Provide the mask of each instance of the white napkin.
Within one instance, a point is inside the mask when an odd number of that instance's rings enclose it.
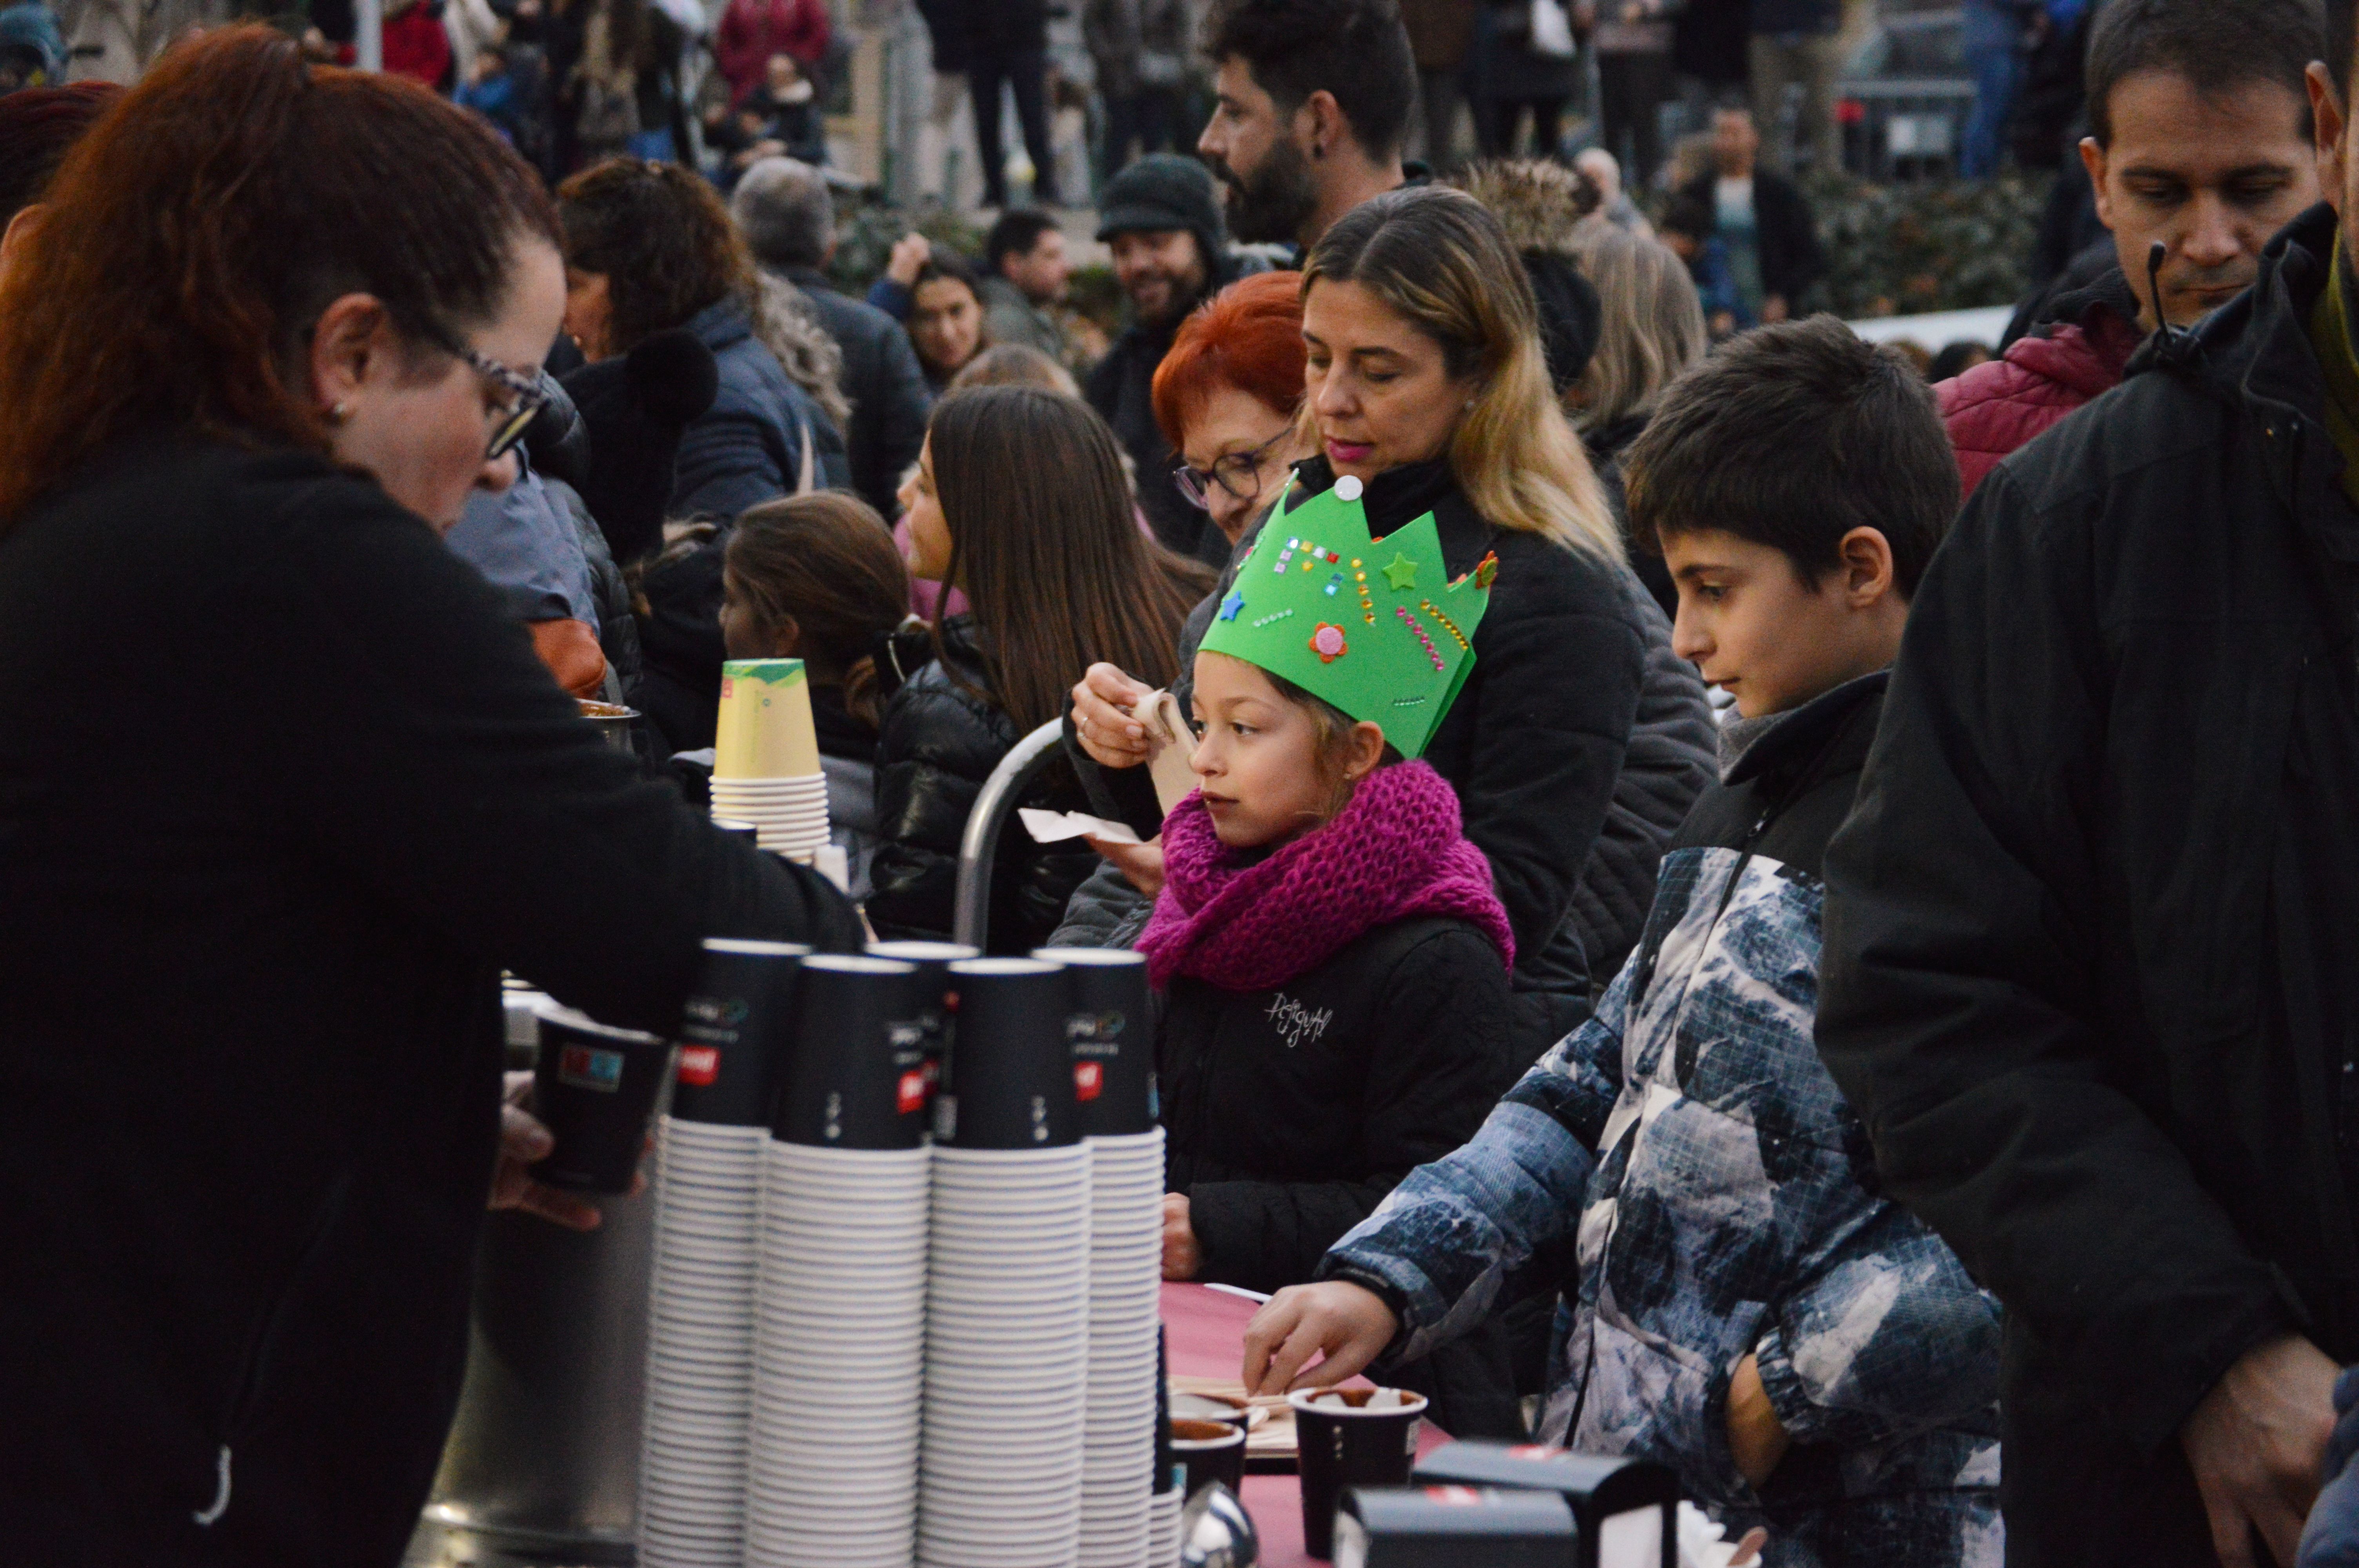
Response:
[[[1096,838],[1111,842],[1135,845],[1141,841],[1130,827],[1081,813],[1063,813],[1034,808],[1019,808],[1018,816],[1036,842],[1046,844],[1085,837]]]

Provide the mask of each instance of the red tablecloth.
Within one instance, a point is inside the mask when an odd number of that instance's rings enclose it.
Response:
[[[1242,1372],[1242,1334],[1258,1306],[1251,1301],[1196,1284],[1165,1282],[1160,1292],[1169,1372],[1176,1375],[1237,1379]],[[1299,1485],[1293,1474],[1247,1474],[1242,1499],[1258,1529],[1265,1568],[1299,1568],[1318,1562],[1304,1552]],[[1420,1455],[1449,1440],[1429,1421],[1423,1423],[1419,1444]]]

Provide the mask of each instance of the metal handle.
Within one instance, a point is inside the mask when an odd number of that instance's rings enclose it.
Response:
[[[961,845],[954,905],[953,941],[980,949],[985,948],[993,865],[1000,832],[1022,793],[1056,753],[1061,743],[1062,721],[1049,721],[1023,738],[1003,759],[983,784],[966,823]]]

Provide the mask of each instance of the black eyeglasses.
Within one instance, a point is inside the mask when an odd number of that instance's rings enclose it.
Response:
[[[461,344],[452,349],[471,368],[513,397],[513,403],[497,411],[497,421],[486,448],[484,461],[494,461],[516,449],[549,397],[537,378],[527,377]]]
[[[1269,452],[1294,435],[1293,427],[1289,425],[1260,446],[1248,451],[1227,454],[1216,460],[1209,471],[1183,464],[1174,469],[1172,477],[1177,489],[1192,505],[1208,510],[1211,504],[1211,486],[1216,483],[1234,499],[1248,503],[1257,499],[1262,490],[1261,468]]]

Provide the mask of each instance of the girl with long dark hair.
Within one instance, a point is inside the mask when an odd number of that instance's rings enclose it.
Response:
[[[971,608],[895,644],[903,683],[886,706],[879,751],[878,803],[882,835],[867,912],[880,934],[940,935],[951,930],[958,840],[981,783],[1022,736],[1061,714],[1066,690],[1095,659],[1116,659],[1160,685],[1177,676],[1179,625],[1210,584],[1209,572],[1158,547],[1136,529],[1117,444],[1101,419],[1082,402],[1035,387],[999,386],[957,392],[938,406],[918,470],[903,492],[911,530],[911,572],[962,589]],[[1043,849],[1011,824],[994,872],[990,946],[1020,953],[1046,939],[1072,890],[1096,863],[1093,854]],[[1060,762],[1027,803],[1080,808],[1083,798]]]

